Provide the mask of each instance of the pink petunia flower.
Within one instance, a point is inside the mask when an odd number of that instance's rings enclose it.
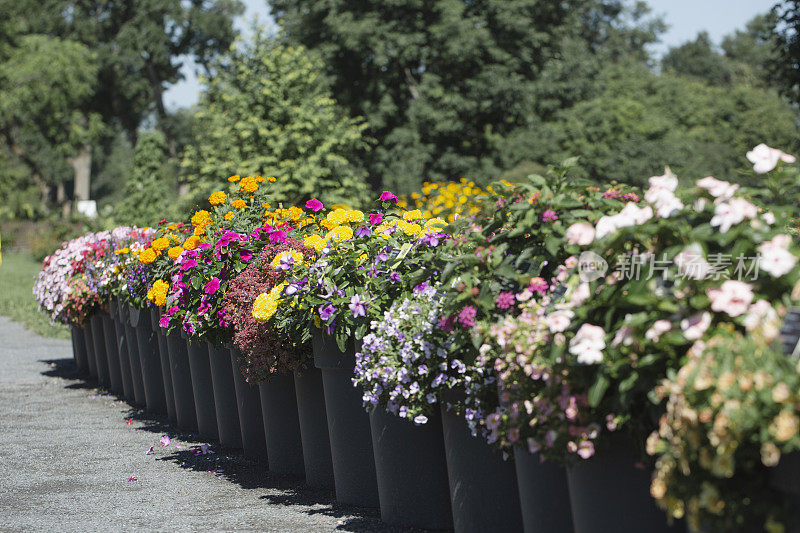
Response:
[[[317,212],[323,209],[324,205],[323,204],[320,200],[314,198],[309,200],[308,200],[305,205],[306,208],[314,212]]]
[[[705,291],[711,301],[711,309],[716,312],[724,312],[733,317],[739,316],[746,312],[754,297],[751,285],[745,282],[734,280],[727,280],[718,288],[710,288]]]
[[[395,203],[399,202],[398,201],[398,197],[394,194],[389,191],[383,191],[380,196],[380,200],[383,201],[389,201]]]

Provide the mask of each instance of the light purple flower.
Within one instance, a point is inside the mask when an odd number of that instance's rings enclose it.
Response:
[[[319,311],[320,317],[323,321],[327,321],[337,312],[337,308],[331,304],[327,304],[319,307]]]
[[[350,302],[348,306],[353,313],[354,317],[366,316],[366,307],[369,303],[367,301],[362,299],[360,295],[356,294],[351,297]]]

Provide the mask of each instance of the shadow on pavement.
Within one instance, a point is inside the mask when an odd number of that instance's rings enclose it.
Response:
[[[265,489],[270,492],[259,497],[268,503],[276,505],[305,507],[304,512],[310,515],[322,515],[342,519],[335,529],[343,531],[396,532],[424,531],[416,529],[390,527],[380,521],[379,510],[337,505],[333,490],[310,488],[300,479],[269,473],[266,461],[243,455],[241,450],[227,448],[217,443],[209,443],[210,453],[203,453],[202,445],[208,442],[200,435],[183,431],[172,425],[166,416],[158,415],[132,405],[122,398],[105,389],[89,376],[80,372],[72,358],[40,361],[50,367],[41,374],[70,381],[64,388],[104,391],[110,399],[114,399],[130,407],[124,416],[124,420],[131,419],[142,424],[138,429],[159,435],[168,435],[173,443],[169,448],[172,453],[159,457],[155,460],[174,463],[182,468],[222,477],[246,490]]]

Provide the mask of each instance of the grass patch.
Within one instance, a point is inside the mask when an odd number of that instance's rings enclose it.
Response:
[[[3,253],[0,269],[0,315],[8,317],[17,322],[21,323],[38,334],[48,337],[69,339],[70,335],[69,330],[66,326],[59,324],[51,325],[48,318],[45,314],[38,311],[38,305],[33,296],[32,289],[36,276],[41,268],[41,263],[35,260],[29,254],[11,253]]]

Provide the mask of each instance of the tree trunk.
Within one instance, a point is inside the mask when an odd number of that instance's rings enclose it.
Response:
[[[73,197],[75,202],[90,199],[90,187],[91,183],[90,178],[91,172],[92,150],[91,145],[87,144],[82,147],[77,156],[69,158],[68,161],[74,169],[74,188]]]

